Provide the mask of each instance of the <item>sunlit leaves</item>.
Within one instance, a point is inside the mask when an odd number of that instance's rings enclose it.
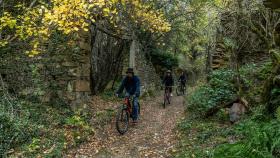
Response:
[[[90,12],[89,10],[91,6],[85,1],[83,0],[52,0],[53,4],[53,8],[49,9],[43,8],[45,11],[45,15],[43,18],[43,23],[53,26],[57,27],[57,29],[62,31],[66,34],[68,34],[72,32],[78,31],[81,29],[86,30],[89,25],[89,23],[85,20],[88,20],[90,16]]]
[[[89,31],[89,27],[91,23],[94,23],[99,20],[106,20],[116,28],[128,28],[133,24],[151,32],[168,32],[172,26],[165,20],[163,15],[160,11],[153,9],[149,2],[144,2],[140,0],[132,0],[134,1],[126,0],[51,0],[49,4],[42,3],[32,8],[27,8],[23,5],[19,3],[15,8],[20,8],[25,14],[12,17],[10,13],[5,12],[0,19],[0,31],[9,28],[15,28],[14,36],[21,40],[31,40],[30,45],[31,50],[26,52],[31,56],[37,55],[40,51],[41,53],[40,43],[44,43],[49,39],[52,32],[57,30],[62,32],[67,35],[74,33],[78,33],[81,31]],[[8,40],[0,40],[0,47],[8,44]],[[122,20],[126,22],[119,22]]]
[[[0,17],[0,33],[3,29],[7,28],[12,29],[16,26],[16,20],[12,17],[10,13],[6,12],[5,11],[2,17]],[[8,40],[6,39],[0,39],[0,47],[2,47],[8,44]]]
[[[3,13],[5,14],[1,17],[0,18],[0,31],[5,27],[14,28],[16,24],[16,20],[12,17],[10,13],[6,12]]]
[[[165,19],[163,13],[160,12],[156,10],[151,9],[151,6],[150,6],[146,4],[142,4],[139,0],[134,0],[136,1],[131,1],[132,5],[134,6],[132,11],[131,12],[133,13],[131,17],[135,22],[142,23],[142,24],[147,27],[145,28],[152,32],[166,32],[170,31],[171,27],[171,26]]]

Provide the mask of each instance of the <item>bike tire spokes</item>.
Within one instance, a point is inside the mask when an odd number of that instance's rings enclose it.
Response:
[[[116,126],[117,130],[120,134],[124,134],[126,131],[127,133],[129,121],[129,113],[127,112],[127,108],[124,107],[126,106],[121,106],[121,107],[118,112],[116,122]]]
[[[121,122],[126,121],[126,115],[124,110],[122,110],[121,115],[121,119],[120,120]]]
[[[171,104],[170,98],[171,96],[170,92],[168,92],[167,97],[168,103]]]

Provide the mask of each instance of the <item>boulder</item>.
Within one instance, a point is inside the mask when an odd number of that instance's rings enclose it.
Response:
[[[229,110],[229,114],[230,120],[232,123],[239,121],[241,117],[246,111],[246,106],[240,103],[234,103]]]

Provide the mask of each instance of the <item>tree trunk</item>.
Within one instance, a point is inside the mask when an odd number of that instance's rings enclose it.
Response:
[[[233,63],[232,62],[233,68],[233,69],[235,72],[235,84],[238,91],[237,94],[239,100],[242,97],[243,93],[242,87],[241,84],[241,79],[239,70],[240,66],[240,61],[239,57],[240,53],[240,48],[242,44],[240,43],[244,42],[240,39],[243,39],[239,36],[242,34],[242,29],[240,25],[241,21],[242,15],[243,10],[242,5],[243,0],[238,0],[237,2],[238,6],[238,10],[237,15],[235,21],[236,32],[235,33],[235,39],[237,46],[233,47],[231,51],[232,56],[231,56]]]
[[[207,51],[206,55],[207,61],[206,62],[206,66],[207,80],[208,82],[210,80],[209,75],[212,71],[212,63],[213,59],[212,56],[210,48],[211,50],[211,46],[208,44],[206,48],[206,53]]]
[[[272,72],[270,76],[266,81],[264,85],[264,89],[263,93],[262,98],[263,103],[266,105],[266,109],[269,114],[273,114],[275,111],[277,107],[276,107],[272,104],[271,103],[271,97],[272,99],[271,93],[272,89],[276,87],[274,81],[275,83],[275,77],[280,74],[280,51],[278,50],[272,50],[271,52],[270,50],[271,57],[273,61],[273,67]]]
[[[91,90],[94,95],[104,90],[109,82],[114,79],[117,74],[121,73],[122,72],[118,69],[121,67],[115,65],[118,65],[122,63],[124,57],[124,53],[123,52],[126,41],[113,37],[97,29],[96,26],[91,26],[91,35],[92,33],[91,40]]]

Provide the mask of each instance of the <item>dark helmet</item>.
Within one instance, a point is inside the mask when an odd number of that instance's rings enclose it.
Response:
[[[134,74],[133,68],[128,68],[126,72],[126,73],[130,73]]]

